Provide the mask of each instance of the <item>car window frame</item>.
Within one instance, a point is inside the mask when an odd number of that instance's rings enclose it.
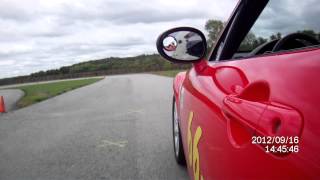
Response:
[[[258,0],[260,1],[252,0],[240,0],[231,15],[226,25],[217,41],[216,45],[212,49],[209,56],[208,61],[212,61],[216,62],[223,61],[228,61],[232,60],[233,55],[236,53],[241,43],[245,37],[249,32],[261,13],[269,2],[269,0]],[[230,46],[232,44],[237,44],[239,45],[229,48],[226,44]],[[235,42],[234,37],[238,38]],[[233,60],[238,60],[237,58]],[[241,26],[239,26],[240,24],[241,22]],[[248,23],[242,23],[247,22]]]
[[[241,5],[244,0],[239,0],[238,4],[236,6],[231,14],[231,15],[227,21],[226,25],[225,26],[221,32],[216,42],[209,52],[208,61],[216,61],[216,55],[217,57],[219,53],[219,49],[223,48],[224,40],[226,37],[228,30],[233,22],[238,10],[239,9]]]

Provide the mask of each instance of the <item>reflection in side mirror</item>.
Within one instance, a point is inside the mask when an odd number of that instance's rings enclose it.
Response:
[[[166,51],[175,51],[177,46],[177,42],[174,37],[169,36],[167,37],[163,40],[163,46]]]
[[[176,28],[165,32],[158,38],[157,43],[157,48],[159,53],[165,58],[171,61],[176,62],[192,62],[200,60],[205,56],[206,52],[206,47],[207,47],[205,38],[203,34],[198,30],[193,28],[187,27],[182,27],[180,28]]]

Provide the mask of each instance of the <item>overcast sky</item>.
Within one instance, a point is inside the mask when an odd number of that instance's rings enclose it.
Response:
[[[165,30],[177,26],[192,26],[203,30],[206,20],[212,18],[226,20],[236,4],[237,0],[230,0],[226,1],[216,0],[151,0],[147,1],[135,0],[0,0],[0,78],[20,75],[24,75],[41,70],[47,70],[88,60],[113,56],[132,56],[142,54],[148,54],[156,52],[155,41],[158,35]]]
[[[204,31],[205,20],[212,19],[227,20],[238,0],[150,0],[146,1],[138,0],[0,0],[0,78],[24,75],[43,70],[53,69],[83,61],[114,56],[122,57],[154,53],[156,52],[155,41],[160,33],[170,28],[180,26],[192,26]],[[255,34],[260,35],[268,35],[276,29],[282,32],[289,32],[292,23],[297,27],[312,28],[319,31],[320,21],[319,14],[320,10],[318,0],[273,0],[273,6],[265,11],[264,16],[255,27]]]

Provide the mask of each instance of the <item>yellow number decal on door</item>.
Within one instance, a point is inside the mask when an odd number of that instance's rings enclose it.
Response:
[[[203,180],[203,176],[200,173],[200,157],[198,147],[199,142],[202,134],[202,130],[200,126],[197,127],[192,141],[192,136],[191,127],[193,119],[193,112],[191,112],[189,113],[188,126],[187,136],[188,146],[188,165],[192,168],[194,176],[194,179],[197,180],[201,177],[201,180]]]
[[[191,126],[193,118],[193,112],[191,112],[189,113],[188,126],[187,140],[188,142],[188,163],[191,168],[192,165],[192,141]]]

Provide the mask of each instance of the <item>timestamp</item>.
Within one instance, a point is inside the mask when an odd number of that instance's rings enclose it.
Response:
[[[276,145],[278,146],[274,145],[268,145],[264,147],[266,148],[265,149],[266,153],[298,153],[299,151],[299,146],[297,145]]]
[[[252,144],[290,144],[290,145],[294,144],[298,144],[299,142],[299,137],[297,136],[253,136],[252,139]]]

